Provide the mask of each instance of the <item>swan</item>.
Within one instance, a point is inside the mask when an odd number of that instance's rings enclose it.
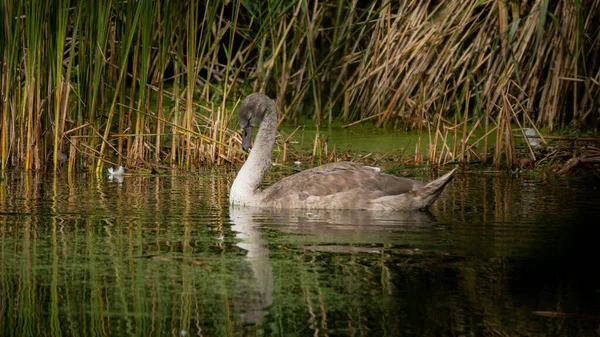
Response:
[[[271,165],[272,151],[277,137],[278,112],[274,101],[262,93],[253,93],[242,101],[239,111],[239,125],[242,130],[242,149],[247,152],[250,147],[253,127],[260,125],[252,150],[233,182],[230,191],[230,205],[271,208],[331,209],[348,209],[402,211],[424,210],[433,204],[445,187],[453,178],[456,168],[432,182],[426,183],[382,173],[378,168],[362,165],[352,162],[335,162],[316,167],[284,178],[265,189],[260,189],[266,172]]]

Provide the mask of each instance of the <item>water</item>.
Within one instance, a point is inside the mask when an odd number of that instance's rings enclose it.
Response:
[[[227,195],[234,172],[207,172],[194,176],[128,176],[121,182],[85,177],[52,179],[18,172],[5,172],[0,183],[0,335],[5,336],[428,336],[600,336],[600,276],[596,276],[598,249],[599,181],[575,181],[559,178],[526,178],[484,173],[457,176],[429,212],[395,213],[296,211],[261,211],[228,208]]]

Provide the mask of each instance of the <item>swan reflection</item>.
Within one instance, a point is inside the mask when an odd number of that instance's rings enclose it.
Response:
[[[413,230],[421,227],[426,231],[437,219],[428,212],[382,212],[329,210],[265,209],[238,207],[232,206],[230,210],[231,229],[236,232],[237,246],[245,250],[247,263],[239,272],[235,300],[236,306],[241,313],[241,318],[244,322],[255,323],[260,322],[269,312],[269,308],[273,303],[273,267],[269,254],[268,242],[261,235],[261,229],[266,226],[275,228],[284,235],[291,235],[299,250],[314,250],[339,253],[380,253],[382,243],[397,243],[403,237],[402,232],[408,229]]]
[[[272,304],[273,280],[272,266],[269,256],[269,252],[266,240],[261,238],[259,224],[255,219],[255,214],[248,209],[230,207],[230,219],[232,223],[232,230],[237,232],[236,237],[239,241],[237,246],[247,251],[246,257],[249,263],[250,270],[241,270],[238,281],[238,287],[235,300],[237,306],[241,311],[242,321],[255,323],[261,321],[264,316],[268,313],[267,309]]]

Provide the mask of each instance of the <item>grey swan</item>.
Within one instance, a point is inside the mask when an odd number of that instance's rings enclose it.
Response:
[[[262,93],[253,93],[242,101],[239,111],[239,125],[242,130],[242,147],[245,152],[250,148],[253,126],[260,125],[252,150],[236,177],[230,189],[230,204],[251,207],[275,208],[328,209],[346,209],[403,211],[424,210],[433,204],[445,187],[453,178],[456,168],[435,180],[428,183],[381,173],[378,168],[365,166],[352,162],[335,162],[310,169],[284,178],[265,189],[260,189],[264,176],[271,164],[272,152],[277,137],[278,114],[275,102]]]

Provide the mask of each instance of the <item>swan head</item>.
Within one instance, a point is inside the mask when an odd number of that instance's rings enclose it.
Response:
[[[239,111],[238,119],[239,121],[239,125],[242,131],[242,148],[244,151],[248,151],[250,147],[252,138],[253,127],[260,124],[262,119],[274,102],[267,96],[261,93],[253,93],[245,98],[242,102]]]

